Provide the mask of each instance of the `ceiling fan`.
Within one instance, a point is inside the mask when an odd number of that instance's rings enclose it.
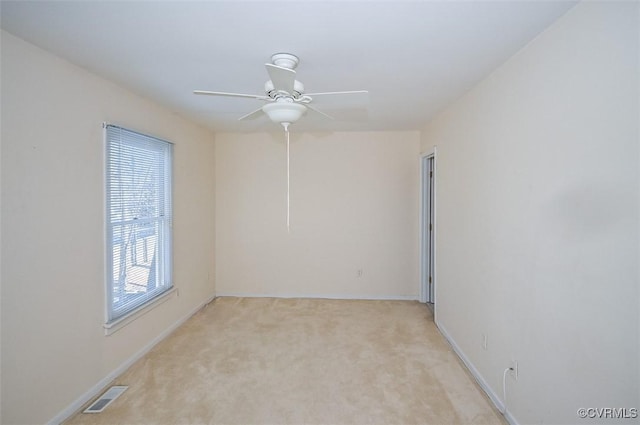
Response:
[[[272,63],[265,64],[270,80],[265,83],[265,94],[261,95],[195,90],[193,94],[204,95],[249,98],[266,102],[263,106],[239,118],[239,120],[252,119],[265,113],[274,123],[280,123],[284,128],[286,135],[287,173],[287,211],[286,218],[287,232],[290,228],[290,160],[289,125],[299,120],[308,110],[330,119],[334,118],[310,105],[315,99],[330,96],[348,95],[353,97],[366,95],[369,93],[363,90],[355,91],[326,92],[320,93],[305,93],[303,84],[295,79],[296,73],[295,69],[299,62],[298,56],[287,53],[278,53],[271,56]]]
[[[278,53],[271,56],[272,63],[264,64],[270,79],[265,84],[265,95],[259,95],[197,90],[192,93],[199,95],[204,95],[249,98],[267,102],[263,106],[239,118],[239,120],[252,119],[265,113],[273,122],[282,124],[287,132],[289,124],[297,122],[308,110],[329,119],[334,118],[311,105],[315,98],[321,98],[331,96],[366,96],[369,92],[364,90],[314,93],[305,93],[303,84],[296,79],[296,68],[299,62],[298,56],[287,53]]]

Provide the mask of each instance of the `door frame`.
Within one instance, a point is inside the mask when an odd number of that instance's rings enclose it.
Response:
[[[436,274],[436,209],[437,155],[437,148],[435,145],[432,150],[422,153],[420,157],[421,167],[420,177],[421,181],[420,186],[421,190],[420,215],[420,237],[421,241],[420,246],[420,301],[424,303],[429,302],[435,305],[437,296],[436,295],[437,283]],[[427,226],[425,226],[425,214],[429,214],[425,210],[428,187],[425,183],[427,175],[427,162],[432,159],[431,168],[432,173],[431,192],[431,215],[432,230],[430,235]],[[428,272],[428,264],[427,255],[431,255],[432,275],[432,292],[429,291]],[[429,253],[428,247],[429,237],[431,237],[431,249]]]

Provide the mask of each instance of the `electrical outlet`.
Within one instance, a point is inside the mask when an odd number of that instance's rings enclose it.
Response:
[[[357,270],[357,277],[360,278],[363,276],[363,269],[361,268]]]
[[[515,360],[511,360],[510,366],[510,370],[509,372],[513,379],[517,381],[518,379],[518,362]]]
[[[484,334],[483,332],[482,337],[482,345],[481,345],[484,351],[485,349],[485,352],[488,348],[488,338],[487,334]]]

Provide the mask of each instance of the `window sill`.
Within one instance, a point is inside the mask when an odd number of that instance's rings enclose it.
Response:
[[[170,299],[178,296],[178,289],[174,287],[160,295],[146,304],[113,321],[103,325],[105,335],[108,336],[116,332],[137,319]]]

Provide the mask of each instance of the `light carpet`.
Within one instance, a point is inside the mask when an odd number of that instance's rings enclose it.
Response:
[[[101,414],[77,414],[65,424],[428,424],[505,424],[504,420],[481,391],[436,328],[431,312],[424,304],[408,301],[382,301],[252,298],[218,298],[194,316],[125,372],[112,384],[129,386],[128,390]]]

